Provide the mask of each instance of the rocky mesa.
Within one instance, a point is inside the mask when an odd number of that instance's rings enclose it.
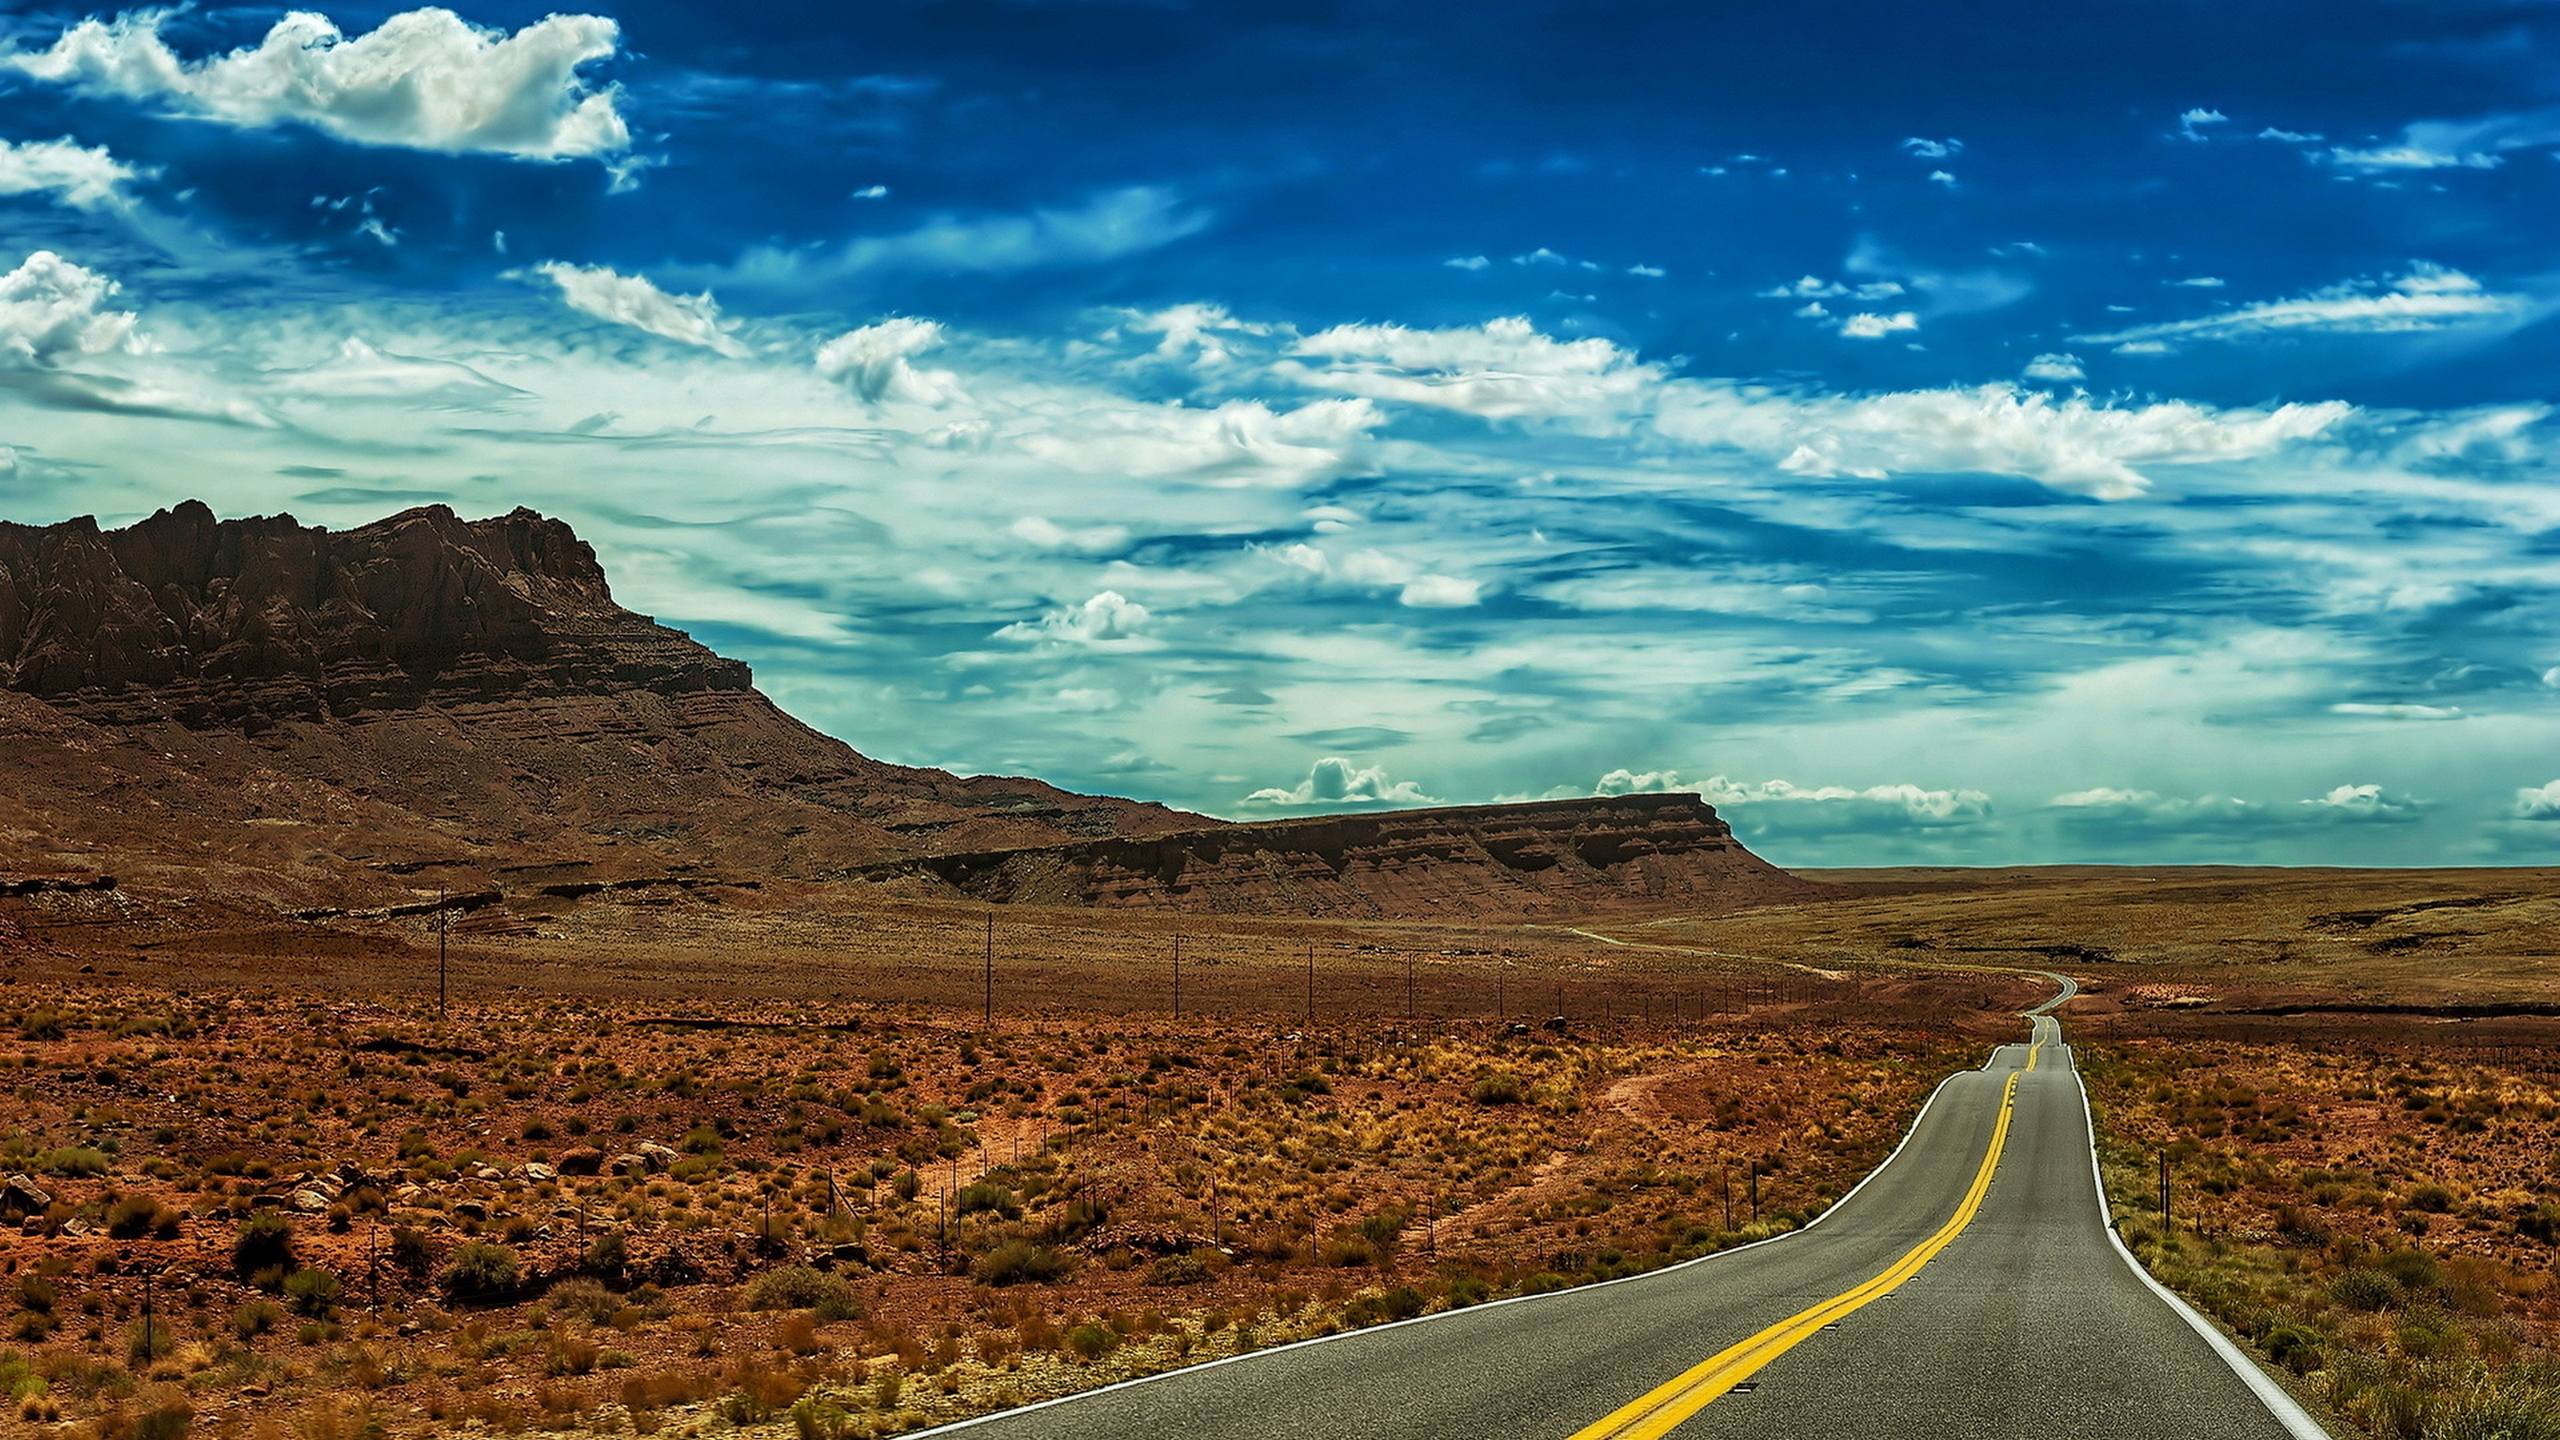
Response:
[[[46,526],[0,524],[0,848],[8,874],[75,887],[112,874],[128,893],[210,896],[294,914],[407,913],[443,892],[491,904],[778,880],[996,902],[1334,916],[1543,914],[1634,904],[1732,905],[1791,895],[1801,884],[1743,849],[1710,808],[1689,795],[1448,808],[1231,825],[1153,804],[1070,793],[1036,780],[954,774],[879,762],[794,720],[755,689],[748,667],[617,603],[598,557],[565,523],[524,510],[475,522],[433,505],[339,532],[278,516],[228,520],[191,501],[117,530],[84,518]]]
[[[919,882],[964,898],[1000,903],[1157,907],[1227,913],[1285,913],[1335,917],[1524,916],[1650,905],[1719,909],[1794,899],[1813,888],[1743,848],[1712,808],[1690,793],[1648,795],[1337,815],[966,854],[951,853],[865,867],[853,877],[880,883]]]

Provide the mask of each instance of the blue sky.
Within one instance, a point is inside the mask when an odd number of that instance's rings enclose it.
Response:
[[[479,515],[526,504],[574,522],[632,603],[739,657],[795,713],[885,759],[1040,776],[1228,815],[1695,788],[1779,861],[2551,862],[2560,852],[2560,253],[2560,7],[2545,3],[2083,7],[1564,5],[1204,5],[989,3],[690,5],[101,9],[12,4],[0,30],[0,516],[129,520],[181,498],[341,525],[433,500]]]

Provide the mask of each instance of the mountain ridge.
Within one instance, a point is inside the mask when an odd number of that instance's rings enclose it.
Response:
[[[794,719],[755,688],[750,668],[616,602],[602,563],[567,523],[524,509],[474,522],[438,504],[337,531],[278,515],[225,520],[190,500],[115,530],[86,517],[43,526],[0,524],[0,780],[0,848],[30,877],[117,873],[126,893],[221,891],[295,915],[395,910],[434,892],[579,898],[711,877],[922,889],[939,898],[1070,905],[1161,905],[1298,914],[1422,914],[1449,907],[1531,911],[1784,893],[1797,882],[1749,853],[1696,797],[1443,808],[1234,824],[1145,802],[1070,792],[1032,778],[957,775],[879,761]]]

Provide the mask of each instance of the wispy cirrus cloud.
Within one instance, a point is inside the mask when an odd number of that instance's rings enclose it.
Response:
[[[2385,334],[2423,332],[2519,321],[2534,308],[2526,296],[2492,291],[2466,272],[2419,262],[2397,277],[2349,281],[2294,298],[2250,304],[2207,315],[2074,335],[2078,343],[2123,345],[2185,341],[2241,341],[2300,334]]]

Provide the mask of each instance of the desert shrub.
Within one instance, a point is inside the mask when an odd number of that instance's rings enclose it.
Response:
[[[745,1297],[748,1307],[757,1311],[812,1309],[822,1321],[857,1318],[861,1304],[850,1286],[842,1278],[802,1265],[782,1266],[758,1276],[747,1288]]]
[[[255,1299],[240,1306],[234,1313],[232,1323],[233,1332],[244,1340],[253,1339],[276,1328],[283,1316],[283,1311],[274,1302],[264,1299]]]
[[[1062,1277],[1071,1267],[1067,1258],[1053,1249],[1025,1240],[1016,1239],[1004,1242],[979,1257],[971,1267],[972,1278],[984,1284],[1002,1286],[1024,1283],[1047,1283]]]
[[[295,1257],[292,1226],[283,1217],[272,1213],[262,1213],[253,1216],[242,1228],[234,1243],[232,1261],[234,1273],[245,1280],[268,1271],[291,1270]]]
[[[1396,1286],[1375,1295],[1358,1296],[1345,1307],[1344,1319],[1350,1326],[1361,1327],[1419,1316],[1428,1302],[1419,1291],[1410,1286]]]
[[[1011,1188],[997,1181],[981,1180],[961,1189],[957,1197],[957,1209],[960,1214],[993,1213],[1007,1219],[1018,1219],[1021,1213],[1020,1203]]]
[[[1148,1268],[1147,1281],[1150,1285],[1181,1286],[1203,1283],[1212,1277],[1212,1266],[1202,1251],[1194,1250],[1161,1257]]]
[[[1507,1071],[1495,1071],[1482,1076],[1469,1089],[1469,1098],[1478,1104],[1492,1106],[1519,1104],[1526,1096],[1526,1088],[1519,1077]]]
[[[403,1226],[393,1229],[388,1255],[395,1266],[412,1275],[423,1276],[432,1267],[432,1253],[424,1233],[412,1228]]]
[[[836,1404],[813,1397],[805,1397],[793,1407],[791,1414],[798,1440],[850,1440],[868,1433],[868,1427]]]
[[[2306,1375],[2320,1368],[2323,1352],[2322,1339],[2316,1331],[2300,1324],[2287,1323],[2277,1325],[2267,1333],[2262,1342],[2267,1355],[2279,1365],[2296,1374]]]
[[[341,1287],[339,1277],[325,1269],[303,1268],[293,1272],[285,1281],[284,1292],[289,1302],[296,1311],[314,1319],[326,1318],[336,1303]]]
[[[1070,1328],[1061,1341],[1068,1351],[1081,1359],[1089,1361],[1098,1359],[1118,1346],[1118,1337],[1109,1327],[1095,1322],[1087,1321]]]
[[[550,1287],[544,1298],[556,1314],[577,1316],[598,1324],[609,1322],[620,1308],[620,1301],[596,1279],[574,1276]]]
[[[2448,1213],[2454,1208],[2455,1198],[2451,1191],[2441,1184],[2429,1183],[2412,1188],[2404,1202],[2407,1208],[2433,1214]]]
[[[121,1198],[110,1207],[107,1216],[108,1233],[116,1239],[134,1239],[153,1234],[164,1239],[176,1237],[181,1222],[178,1212],[150,1196],[135,1195]]]
[[[39,1166],[50,1173],[61,1176],[86,1178],[105,1174],[110,1167],[108,1155],[92,1147],[70,1146],[47,1151],[39,1160]]]
[[[507,1298],[515,1291],[521,1279],[521,1264],[515,1252],[501,1244],[476,1240],[466,1242],[456,1249],[443,1275],[444,1287],[455,1299],[472,1303],[489,1303]]]
[[[2344,1271],[2332,1279],[2329,1289],[2332,1299],[2346,1308],[2363,1311],[2380,1311],[2399,1304],[2403,1293],[2401,1285],[2387,1273],[2371,1267],[2355,1267]]]
[[[608,1230],[599,1234],[587,1247],[581,1259],[585,1269],[608,1280],[618,1279],[629,1266],[628,1242],[619,1230]]]

